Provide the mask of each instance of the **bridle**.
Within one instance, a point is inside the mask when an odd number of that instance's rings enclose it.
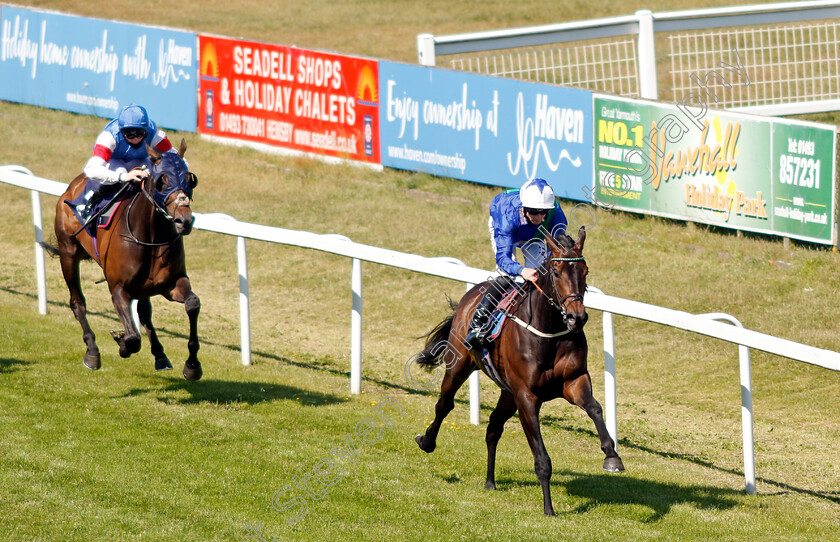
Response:
[[[551,283],[554,296],[548,294],[535,282],[532,283],[536,288],[546,299],[551,306],[560,311],[563,319],[566,320],[567,312],[566,304],[571,302],[578,301],[583,302],[583,295],[579,293],[574,293],[561,297],[558,303],[554,298],[560,296],[555,282],[552,278]],[[551,258],[550,261],[559,261],[566,262],[583,261],[585,257],[581,256],[580,257],[564,258]]]
[[[130,214],[133,206],[139,194],[136,194],[129,203],[125,218],[128,235],[120,235],[124,238],[129,240],[138,245],[149,247],[156,247],[167,246],[178,240],[183,234],[176,231],[175,236],[171,240],[161,243],[152,243],[140,241],[132,231],[131,226]],[[151,204],[155,212],[160,212],[168,222],[174,224],[175,218],[166,211],[166,202],[162,207],[141,185],[140,191]],[[176,189],[172,194],[169,199],[175,196],[179,192]],[[152,183],[153,188],[158,179],[154,179]],[[164,173],[158,176],[159,179]],[[184,205],[178,205],[177,208]]]

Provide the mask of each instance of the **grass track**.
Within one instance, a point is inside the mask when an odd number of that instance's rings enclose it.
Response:
[[[603,473],[596,437],[587,416],[562,402],[543,408],[544,437],[554,465],[552,488],[557,519],[543,518],[531,455],[516,419],[509,421],[497,461],[498,492],[484,492],[484,427],[470,427],[464,393],[440,436],[438,451],[427,457],[410,439],[429,422],[436,396],[411,389],[402,374],[403,362],[420,347],[415,339],[447,314],[444,294],[459,298],[461,284],[365,264],[365,394],[349,396],[349,262],[339,257],[249,242],[254,366],[239,365],[235,243],[229,238],[197,231],[187,241],[188,269],[203,306],[199,326],[205,379],[192,385],[180,377],[181,360],[186,358],[186,319],[181,306],[153,300],[154,318],[176,371],[155,375],[147,348],[129,360],[120,360],[106,331],[118,327],[107,291],[92,263],[83,267],[83,283],[104,358],[101,372],[82,369],[83,344],[55,261],[48,261],[49,315],[37,315],[27,192],[0,185],[0,312],[0,432],[0,537],[4,540],[246,540],[245,523],[260,524],[267,540],[479,540],[548,539],[695,540],[828,540],[840,538],[840,473],[836,461],[840,375],[785,359],[754,352],[758,496],[743,495],[737,355],[732,345],[641,322],[617,319],[620,450],[629,472],[617,477]],[[692,312],[726,311],[750,328],[833,350],[840,349],[836,328],[837,253],[795,243],[789,250],[776,240],[627,215],[602,213],[586,244],[591,283],[609,293]],[[450,255],[486,269],[492,265],[484,225],[492,188],[396,171],[381,173],[212,145],[187,133],[190,164],[200,177],[195,210],[228,213],[241,220],[320,232],[344,233],[356,241],[431,256]],[[581,18],[574,5],[518,3],[516,8],[484,3],[404,5],[400,15],[387,3],[362,3],[377,33],[360,35],[343,22],[353,2],[333,2],[335,17],[324,2],[270,4],[276,18],[266,17],[267,3],[249,2],[236,12],[218,3],[186,8],[178,18],[155,2],[132,20],[280,42],[412,62],[416,32],[448,33]],[[68,182],[83,164],[103,120],[0,102],[0,164],[23,163],[40,176]],[[293,527],[270,504],[275,490],[308,475],[384,397],[392,397],[405,411],[377,444],[359,447],[359,462],[338,461],[345,474],[319,501],[311,498],[305,519]],[[588,328],[596,397],[603,398],[600,318],[596,312]],[[618,14],[598,1],[586,9],[586,16]],[[484,385],[484,421],[497,396]],[[124,11],[111,6],[96,15],[127,20]],[[65,2],[40,2],[44,6],[83,13]],[[47,225],[56,198],[42,197]],[[690,7],[663,2],[655,10]],[[621,15],[645,6],[623,4]]]

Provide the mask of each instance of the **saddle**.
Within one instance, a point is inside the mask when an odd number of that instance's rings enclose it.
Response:
[[[520,287],[513,285],[503,295],[490,317],[489,322],[491,331],[487,336],[488,342],[496,339],[500,334],[510,314],[510,311],[516,302],[516,298],[520,291]]]
[[[520,288],[513,284],[503,295],[497,306],[494,310],[489,319],[490,331],[487,336],[487,344],[481,348],[480,357],[477,361],[483,372],[503,390],[511,391],[510,387],[504,382],[493,364],[488,346],[494,340],[499,336],[507,320],[520,292]]]
[[[135,193],[136,189],[132,186],[121,192],[117,202],[117,194],[122,186],[121,184],[104,185],[91,179],[86,179],[84,189],[79,196],[72,200],[63,200],[73,211],[81,226],[87,224],[85,229],[90,236],[95,238],[98,229],[109,227],[114,214],[122,202]],[[100,196],[88,209],[88,200],[85,196],[92,192]],[[96,215],[100,213],[96,220],[87,223],[90,217]]]

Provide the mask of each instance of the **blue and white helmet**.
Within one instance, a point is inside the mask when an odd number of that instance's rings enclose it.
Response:
[[[544,179],[536,178],[525,183],[520,190],[520,199],[524,208],[537,209],[553,209],[555,206],[555,197],[552,188]]]

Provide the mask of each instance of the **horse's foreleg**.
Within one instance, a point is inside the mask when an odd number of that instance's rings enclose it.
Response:
[[[595,425],[601,444],[601,449],[605,453],[604,470],[611,472],[624,472],[624,467],[615,447],[615,443],[608,433],[603,417],[602,407],[594,397],[592,393],[591,380],[588,374],[568,383],[564,385],[564,397],[570,402],[584,409]]]
[[[138,299],[137,309],[140,322],[144,328],[149,339],[151,352],[155,359],[155,368],[157,371],[164,370],[171,370],[172,366],[164,351],[163,347],[158,338],[155,330],[152,324],[151,317],[152,310],[149,297],[142,299]]]
[[[544,513],[551,516],[555,515],[551,499],[549,482],[552,472],[552,465],[544,444],[539,425],[539,411],[541,405],[535,397],[528,395],[522,395],[517,398],[520,421],[529,443],[534,457],[535,472],[542,488],[544,503]]]
[[[186,379],[190,381],[195,381],[200,379],[203,373],[197,354],[200,347],[197,332],[197,322],[200,310],[200,301],[197,295],[191,289],[190,280],[186,277],[182,277],[176,282],[176,286],[169,294],[166,298],[178,302],[183,303],[189,320],[190,330],[188,342],[188,347],[189,355],[183,369],[183,374]]]
[[[81,289],[79,273],[79,267],[80,257],[61,251],[60,258],[62,272],[70,294],[69,306],[83,329],[83,339],[87,348],[83,363],[89,369],[96,370],[101,367],[100,353],[95,340],[95,335],[88,322],[86,315],[86,300]]]
[[[485,489],[496,489],[495,482],[495,461],[497,444],[503,432],[505,422],[513,416],[517,409],[513,396],[510,392],[502,391],[495,410],[491,413],[486,433],[487,457],[487,473]]]
[[[118,332],[112,332],[113,337],[119,346],[119,355],[123,358],[127,358],[140,350],[141,343],[139,334],[134,325],[131,315],[130,305],[131,301],[131,297],[120,284],[116,284],[111,290],[112,301],[116,311],[125,331],[121,336]]]
[[[416,435],[415,440],[421,449],[429,454],[436,448],[436,439],[444,418],[454,409],[454,397],[456,393],[466,380],[474,369],[470,357],[463,351],[459,349],[460,358],[446,372],[442,380],[440,397],[435,406],[435,418],[427,429],[424,435]]]

